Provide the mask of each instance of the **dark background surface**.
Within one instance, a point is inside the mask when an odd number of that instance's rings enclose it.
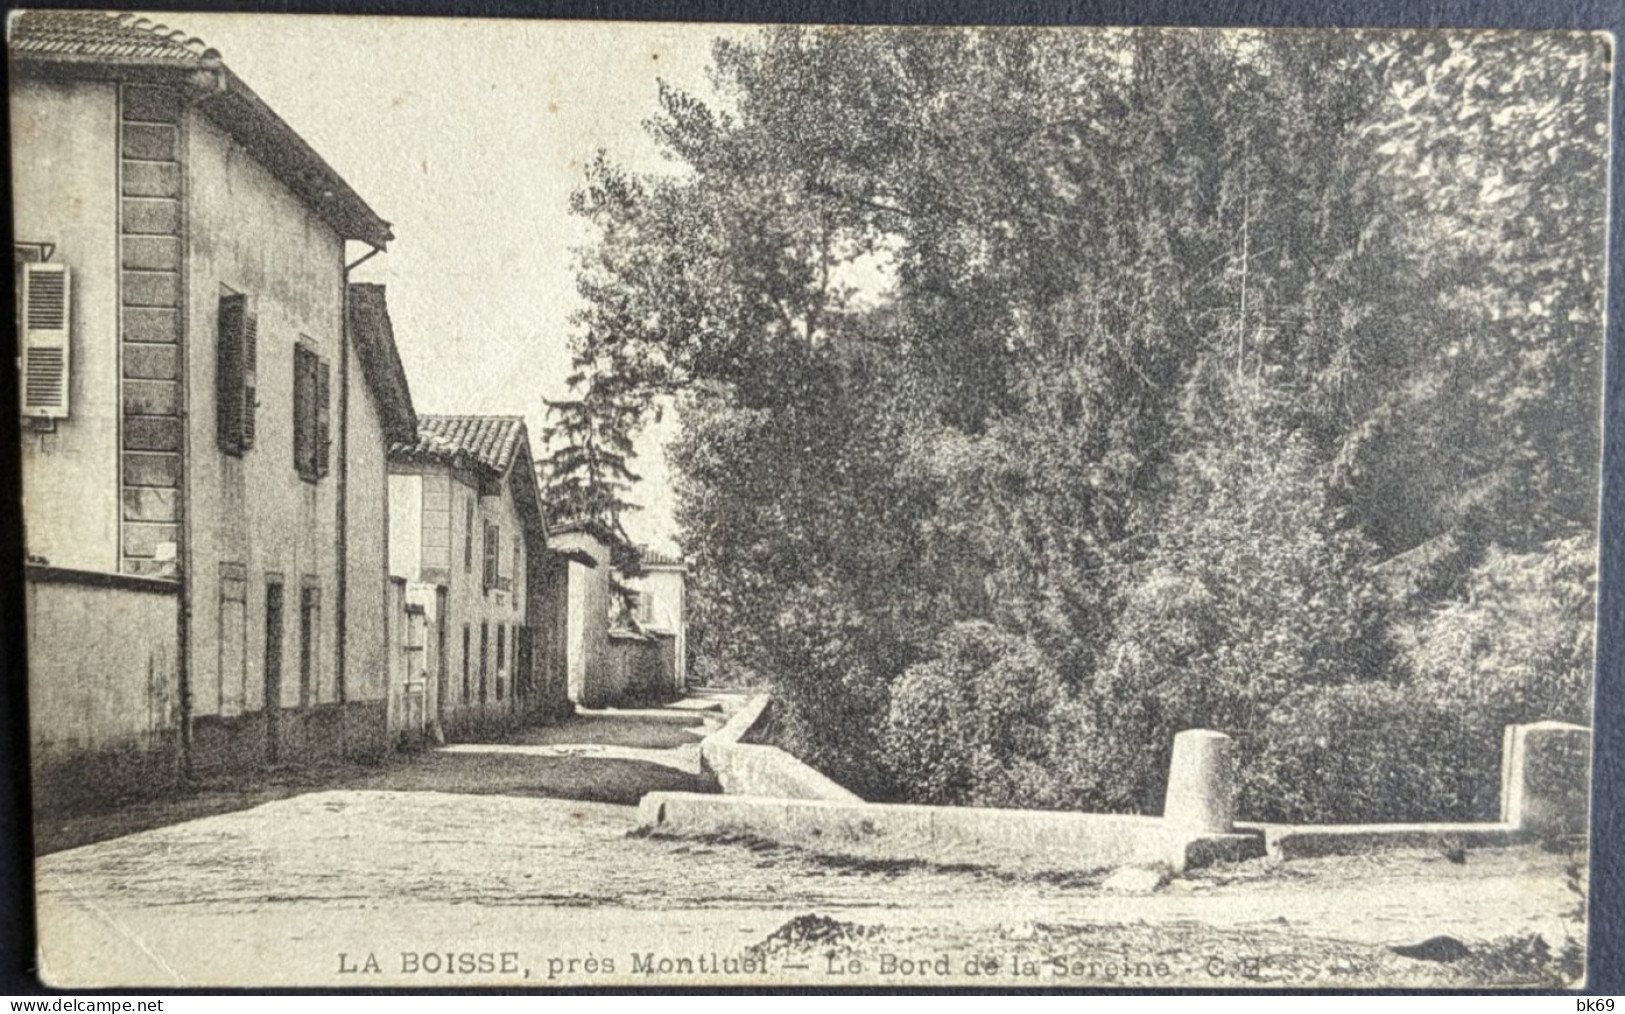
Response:
[[[856,0],[531,0],[425,0],[389,3],[370,0],[273,0],[263,3],[170,1],[150,9],[323,14],[759,22],[768,21],[887,24],[976,24],[1437,27],[1605,30],[1625,35],[1625,3],[1620,0],[1298,0],[1141,0],[1075,0],[1021,3],[968,0],[903,0],[867,3]],[[1618,155],[1625,128],[1625,104],[1620,101],[1616,55],[1611,180],[1615,203],[1611,208],[1602,524],[1593,798],[1589,993],[1625,994],[1625,754],[1625,508],[1625,345],[1619,324],[1625,316],[1625,262],[1617,203],[1625,164]],[[48,994],[33,977],[32,851],[27,818],[28,785],[25,657],[18,424],[15,352],[9,348],[0,361],[0,489],[0,574],[0,656],[7,669],[0,700],[0,758],[9,759],[9,776],[0,795],[0,957],[0,993]],[[0,206],[10,208],[8,157]],[[39,2],[36,7],[99,7],[95,4]]]

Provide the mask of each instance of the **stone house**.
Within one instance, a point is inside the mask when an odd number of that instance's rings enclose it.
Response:
[[[565,619],[566,637],[565,660],[568,699],[574,703],[594,707],[601,706],[609,699],[604,691],[612,604],[611,588],[610,537],[600,526],[588,519],[570,519],[556,525],[549,530],[549,544],[556,551],[570,557],[563,567],[566,596]]]
[[[684,590],[685,566],[674,556],[644,551],[644,575],[625,579],[614,571],[611,548],[614,538],[600,523],[587,519],[573,519],[554,526],[549,533],[551,550],[567,561],[564,578],[567,598],[565,666],[570,700],[585,707],[621,707],[674,698],[684,687],[680,657],[686,649],[686,622]]]
[[[381,252],[393,237],[389,226],[308,144],[199,41],[130,15],[52,10],[15,15],[9,38],[16,268],[19,283],[31,728],[39,800],[161,787],[186,766],[205,770],[374,754],[385,749],[386,447],[416,432],[410,397],[388,334],[352,335],[347,307],[352,256]]]
[[[407,603],[421,607],[426,625],[422,711],[427,730],[399,729],[408,736],[423,731],[455,739],[509,725],[536,712],[560,709],[544,680],[537,680],[537,635],[545,636],[544,602],[533,602],[532,564],[546,552],[546,536],[527,430],[518,416],[420,416],[417,439],[390,447],[390,571],[405,582]],[[412,715],[411,700],[401,714]]]
[[[688,627],[686,586],[687,566],[680,556],[645,548],[641,554],[643,574],[623,582],[636,593],[631,614],[638,628],[648,636],[671,639],[669,652],[671,659],[664,677],[673,693],[681,693],[687,686]]]

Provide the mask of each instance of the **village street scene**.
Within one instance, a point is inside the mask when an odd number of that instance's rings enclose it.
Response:
[[[1567,988],[1586,980],[1610,42],[1586,33],[821,28],[28,11],[8,21],[38,975],[53,988],[737,986]]]

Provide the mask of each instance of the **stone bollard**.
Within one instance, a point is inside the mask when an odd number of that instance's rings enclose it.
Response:
[[[1164,823],[1184,829],[1229,834],[1233,829],[1236,801],[1235,761],[1231,736],[1217,731],[1197,729],[1181,732],[1175,736],[1163,814]]]
[[[1591,753],[1591,730],[1587,727],[1556,721],[1546,721],[1506,727],[1503,746],[1501,821],[1542,837],[1587,834]]]

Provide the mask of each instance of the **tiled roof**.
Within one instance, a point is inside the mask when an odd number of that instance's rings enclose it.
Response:
[[[390,457],[402,459],[426,459],[447,464],[476,464],[500,474],[506,474],[526,434],[523,419],[516,416],[465,416],[419,415],[417,419],[418,439],[414,442],[395,442],[390,447]]]
[[[648,548],[643,548],[640,552],[640,562],[646,567],[681,567],[685,565],[685,561],[680,554],[674,554]]]
[[[187,63],[220,59],[220,53],[206,46],[201,40],[134,14],[87,11],[23,11],[14,16],[9,26],[9,43],[14,52],[93,58],[103,60],[127,59]]]

